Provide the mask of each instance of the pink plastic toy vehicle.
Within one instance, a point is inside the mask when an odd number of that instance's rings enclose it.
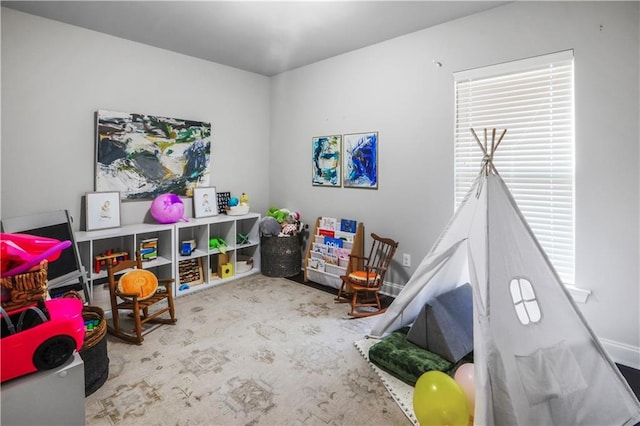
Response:
[[[0,382],[4,382],[36,371],[56,368],[62,365],[72,356],[74,351],[78,350],[83,346],[85,329],[82,314],[83,304],[81,300],[73,298],[61,298],[38,303],[39,305],[17,309],[8,313],[0,309],[1,320],[0,361]]]

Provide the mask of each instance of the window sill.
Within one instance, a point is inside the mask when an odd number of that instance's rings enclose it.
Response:
[[[576,303],[582,303],[582,304],[586,303],[588,298],[591,293],[591,291],[575,287],[576,286],[569,285],[565,285],[566,288],[569,292],[573,299]]]

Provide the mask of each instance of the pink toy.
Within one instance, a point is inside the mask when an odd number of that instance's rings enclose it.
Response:
[[[156,197],[153,201],[150,208],[150,212],[156,221],[163,224],[168,223],[173,223],[177,222],[181,219],[187,221],[186,217],[184,215],[184,205],[180,197],[174,194],[163,194]]]
[[[60,241],[55,239],[27,234],[8,234],[2,233],[0,236],[0,277],[4,277],[16,275],[27,271],[38,264],[46,258],[51,263],[59,258],[61,251],[71,246],[71,241]]]
[[[0,351],[3,355],[0,359],[0,383],[40,370],[46,370],[56,368],[63,364],[72,356],[74,351],[79,350],[83,346],[85,330],[82,314],[83,304],[81,300],[74,298],[61,298],[44,302],[38,307],[32,306],[13,311],[9,314],[1,310],[1,330]]]

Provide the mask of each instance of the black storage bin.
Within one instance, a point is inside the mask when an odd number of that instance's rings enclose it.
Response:
[[[261,271],[263,275],[271,277],[290,277],[298,274],[301,270],[301,248],[299,236],[277,237],[262,236],[261,241]]]
[[[109,370],[109,361],[107,353],[106,320],[104,316],[104,312],[101,308],[93,306],[85,306],[83,309],[83,317],[85,321],[89,321],[93,320],[99,323],[92,331],[87,333],[84,344],[79,353],[84,363],[85,387],[85,397],[90,395],[102,386],[108,378]]]

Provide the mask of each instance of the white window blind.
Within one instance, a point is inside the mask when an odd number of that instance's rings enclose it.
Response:
[[[482,141],[484,128],[488,129],[490,141],[492,128],[496,128],[498,137],[504,128],[508,131],[494,157],[494,164],[508,186],[537,238],[565,284],[574,285],[574,89],[573,51],[566,51],[543,56],[461,72],[454,74],[456,99],[455,148],[455,200],[457,208],[480,170],[482,155],[469,129],[473,128]]]

